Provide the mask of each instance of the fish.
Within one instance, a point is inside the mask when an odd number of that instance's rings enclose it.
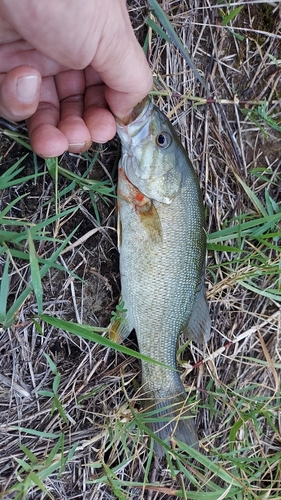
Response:
[[[187,394],[176,365],[176,354],[178,338],[181,333],[201,345],[209,340],[211,324],[204,282],[206,251],[206,239],[203,200],[197,177],[185,150],[168,118],[147,98],[134,109],[131,120],[126,124],[117,119],[117,132],[121,141],[121,157],[118,168],[117,204],[118,210],[118,248],[120,256],[121,295],[123,313],[111,323],[110,337],[117,342],[122,342],[135,329],[140,353],[157,361],[161,365],[142,360],[142,402],[146,413],[151,416],[147,425],[159,439],[154,441],[154,451],[158,457],[163,457],[164,450],[159,441],[163,441],[169,445],[174,438],[198,448],[198,440],[194,417],[188,409]]]

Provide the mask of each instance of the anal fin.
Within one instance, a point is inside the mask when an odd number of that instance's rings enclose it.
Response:
[[[202,275],[201,283],[197,293],[193,308],[192,313],[188,321],[182,326],[181,331],[187,338],[194,341],[199,344],[204,344],[210,339],[211,322],[207,300],[206,295],[204,280],[204,275]]]

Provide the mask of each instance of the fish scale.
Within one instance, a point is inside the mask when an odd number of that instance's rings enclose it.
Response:
[[[176,352],[179,333],[185,333],[189,339],[202,343],[208,340],[210,331],[210,318],[205,296],[204,278],[205,248],[204,213],[202,197],[194,170],[169,120],[147,99],[137,110],[138,115],[128,126],[117,122],[117,131],[121,139],[122,149],[118,179],[118,205],[120,268],[122,299],[126,311],[124,321],[112,327],[113,337],[120,342],[135,328],[140,352],[172,368],[168,368],[142,361],[142,385],[144,410],[154,410],[152,422],[148,424],[161,440],[168,441],[174,436],[190,445],[196,445],[197,437],[194,419],[185,406],[186,392],[176,367]],[[158,456],[162,456],[163,449],[157,442],[155,450]]]

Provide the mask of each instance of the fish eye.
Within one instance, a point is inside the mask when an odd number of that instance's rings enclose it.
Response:
[[[172,137],[168,133],[163,131],[164,132],[159,133],[155,139],[156,145],[163,149],[165,149],[169,147],[172,141]]]

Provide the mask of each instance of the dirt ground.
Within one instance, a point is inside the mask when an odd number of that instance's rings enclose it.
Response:
[[[241,184],[241,179],[264,203],[266,187],[277,205],[281,199],[281,133],[255,117],[250,118],[244,112],[252,109],[250,102],[267,101],[268,113],[280,124],[281,12],[279,3],[247,3],[228,28],[222,27],[222,13],[228,10],[224,3],[219,7],[204,1],[159,1],[175,29],[189,51],[195,64],[211,89],[208,96],[196,79],[177,49],[150,31],[148,57],[155,76],[155,102],[169,117],[178,132],[199,177],[206,208],[206,230],[211,234],[226,227],[229,220],[246,213],[255,214],[256,208]],[[138,361],[45,324],[41,334],[32,320],[37,311],[35,296],[30,294],[21,308],[13,325],[0,331],[1,368],[0,373],[0,489],[4,498],[15,498],[15,494],[4,494],[18,480],[19,460],[25,456],[20,444],[31,450],[42,465],[54,446],[52,438],[48,441],[21,430],[26,428],[52,434],[63,433],[65,454],[76,443],[77,449],[63,470],[49,474],[43,481],[54,499],[118,499],[111,483],[106,480],[88,484],[105,473],[96,464],[107,464],[126,481],[143,482],[145,473],[148,440],[139,437],[132,423],[129,401],[137,409],[135,394],[140,385],[140,365]],[[242,391],[248,401],[270,394],[276,398],[276,376],[280,382],[280,369],[269,370],[262,362],[281,363],[280,304],[267,296],[258,294],[243,285],[243,278],[253,272],[253,261],[236,261],[237,255],[213,247],[210,238],[206,277],[212,324],[212,337],[204,352],[192,344],[180,356],[185,385],[199,401],[197,424],[203,452],[210,454],[213,449],[228,450],[228,432],[236,401],[225,389]],[[76,212],[47,227],[49,234],[62,240],[78,227],[71,243],[83,237],[83,243],[62,254],[57,261],[65,270],[52,268],[43,279],[44,313],[69,321],[96,326],[106,327],[119,298],[120,286],[116,240],[116,210],[114,197],[94,195],[99,221],[88,192],[77,185],[59,198],[59,211],[76,206]],[[43,176],[0,192],[0,211],[20,195],[29,194],[16,203],[10,216],[36,224],[55,214],[55,183],[45,167],[45,163],[5,134],[0,128],[0,175],[26,154],[24,176],[46,169]],[[161,492],[127,487],[125,498],[155,500],[176,498],[171,492],[181,487],[179,476],[172,477],[165,464],[153,464],[148,480],[167,488]],[[88,178],[115,184],[120,146],[117,138],[102,147]],[[52,404],[49,398],[37,395],[39,390],[51,389],[54,376],[43,353],[50,355],[61,375],[59,397],[69,419],[65,423],[58,412],[50,413]],[[143,45],[148,31],[145,21],[150,12],[145,0],[129,0],[128,6],[137,37]],[[253,447],[261,446],[263,455],[281,448],[280,436],[281,426],[279,415],[279,436],[261,415],[260,422],[264,427],[263,442],[250,430]],[[11,270],[8,305],[14,302],[30,277],[28,263],[18,260]],[[82,177],[98,150],[94,143],[87,156],[66,153],[59,160],[59,165]],[[37,254],[47,259],[54,251],[57,243],[50,241],[37,246]],[[46,499],[47,494],[34,487],[25,495],[27,499]],[[272,286],[271,275],[260,275],[259,287],[266,291]],[[60,174],[58,182],[59,193],[63,191],[71,182]],[[121,440],[120,421],[128,427],[126,446]],[[137,448],[133,460],[126,463],[126,449]],[[136,351],[137,342],[134,333],[125,343]],[[280,256],[274,248],[268,258],[277,261]],[[198,105],[199,99],[208,97],[209,103]],[[0,257],[0,269],[3,274],[4,262],[3,253]],[[186,491],[196,490],[186,479]],[[210,394],[215,399],[210,411]],[[22,123],[17,130],[26,133]],[[250,364],[242,361],[246,357],[252,360]],[[255,243],[247,241],[248,249]],[[258,170],[263,177],[255,176]]]

